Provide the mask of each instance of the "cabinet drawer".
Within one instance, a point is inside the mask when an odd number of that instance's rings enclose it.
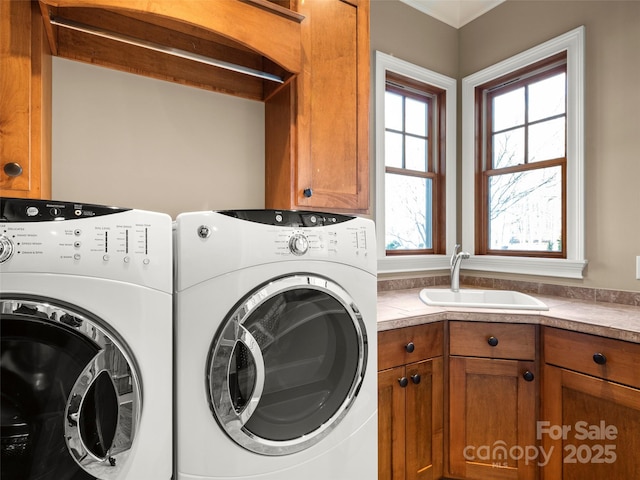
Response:
[[[640,389],[640,371],[638,367],[640,363],[640,344],[558,329],[545,327],[543,331],[544,359],[546,363],[631,386]]]
[[[536,325],[509,324],[488,322],[473,322],[451,321],[450,326],[450,355],[526,360],[535,360],[536,352]]]
[[[403,365],[443,355],[443,322],[396,329],[378,333],[378,371],[384,370],[396,366]]]

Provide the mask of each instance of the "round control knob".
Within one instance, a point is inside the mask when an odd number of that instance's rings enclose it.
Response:
[[[302,234],[294,234],[289,241],[289,248],[291,252],[295,255],[304,255],[308,250],[309,246],[308,239]]]
[[[3,235],[0,238],[0,263],[4,263],[6,261],[12,256],[13,252],[13,243],[10,239]]]

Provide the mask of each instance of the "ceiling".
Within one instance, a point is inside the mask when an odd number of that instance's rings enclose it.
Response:
[[[422,12],[454,27],[459,28],[497,6],[505,0],[400,0],[408,5]]]

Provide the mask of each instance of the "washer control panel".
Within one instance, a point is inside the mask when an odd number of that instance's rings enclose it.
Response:
[[[84,275],[134,282],[151,286],[155,285],[154,273],[164,279],[164,272],[172,269],[171,238],[171,219],[168,215],[131,209],[125,209],[65,202],[53,202],[42,200],[10,199],[2,198],[0,223],[0,268],[3,273],[16,272],[29,272]]]

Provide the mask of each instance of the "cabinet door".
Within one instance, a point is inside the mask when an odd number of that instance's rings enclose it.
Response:
[[[50,57],[43,31],[42,19],[36,2],[14,0],[0,2],[0,189],[0,195],[5,196],[39,198],[49,198],[51,189],[50,166],[50,98],[51,80]]]
[[[405,367],[398,367],[378,372],[378,480],[405,480],[405,390],[399,383],[400,379],[405,378]]]
[[[406,389],[406,412],[405,416],[406,428],[405,444],[406,448],[406,480],[435,480],[441,478],[443,471],[443,429],[444,425],[443,390],[443,361],[442,356],[428,361],[411,364],[406,366],[406,376],[408,380],[408,385]]]
[[[638,478],[638,453],[640,449],[640,390],[556,367],[546,365],[544,372],[543,412],[539,430],[543,448],[549,458],[549,462],[542,470],[544,480],[567,480],[624,479]]]
[[[535,374],[535,362],[462,357],[450,357],[450,418],[449,468],[452,476],[461,478],[482,480],[503,479],[534,479],[536,475],[536,463],[521,457],[520,453],[529,448],[536,448],[536,406],[537,380],[525,372]]]
[[[379,372],[378,379],[378,404],[379,429],[378,480],[433,480],[441,478],[443,467],[443,358],[441,356],[431,359]]]
[[[369,0],[307,0],[299,3],[299,12],[306,17],[301,26],[303,65],[303,71],[296,79],[268,100],[265,105],[266,143],[266,167],[265,203],[267,208],[298,208],[366,212],[369,207]]]

